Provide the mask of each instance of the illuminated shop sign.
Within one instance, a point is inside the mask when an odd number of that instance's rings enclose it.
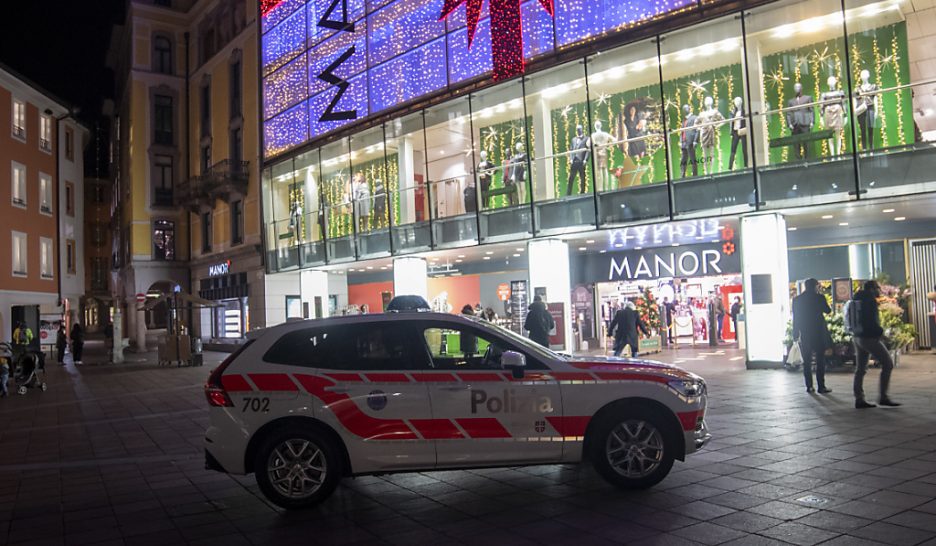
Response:
[[[262,60],[265,157],[276,155],[344,125],[485,74],[498,81],[522,72],[525,60],[546,55],[573,44],[701,6],[700,0],[423,0],[262,0]]]
[[[726,248],[726,243],[708,243],[695,245],[635,250],[583,256],[579,258],[577,264],[573,266],[577,274],[573,282],[580,284],[595,282],[649,280],[668,277],[683,278],[736,274],[741,272],[740,256],[732,246]]]
[[[208,269],[209,275],[210,277],[214,277],[226,275],[230,272],[231,261],[229,260],[224,262],[216,264],[210,265]]]
[[[717,219],[704,219],[698,220],[635,226],[630,226],[608,232],[608,249],[661,246],[676,244],[694,244],[701,241],[708,242],[715,242],[734,239],[737,229],[737,222]]]

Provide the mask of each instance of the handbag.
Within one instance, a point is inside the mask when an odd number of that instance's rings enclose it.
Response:
[[[864,102],[860,97],[855,99],[854,116],[860,116],[867,111],[867,104],[868,103]]]
[[[794,341],[790,349],[789,353],[787,357],[787,362],[789,365],[796,366],[802,365],[804,361],[803,358],[800,345],[798,341]]]
[[[742,137],[747,136],[748,132],[748,128],[746,126],[740,128],[736,131],[738,136]]]

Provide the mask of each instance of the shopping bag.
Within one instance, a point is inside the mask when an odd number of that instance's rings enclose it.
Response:
[[[791,347],[787,358],[787,362],[789,365],[796,366],[802,365],[804,361],[803,358],[799,342],[793,342]]]

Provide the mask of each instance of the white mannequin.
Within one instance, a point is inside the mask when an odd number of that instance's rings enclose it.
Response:
[[[878,110],[878,87],[875,83],[871,82],[871,74],[867,69],[863,69],[860,74],[861,83],[858,87],[854,101],[854,110],[859,126],[859,136],[863,150],[872,150],[874,147],[874,129],[876,125],[876,117]]]
[[[836,156],[840,155],[843,142],[842,136],[845,123],[847,122],[844,105],[845,93],[837,88],[838,81],[835,76],[830,76],[827,80],[828,90],[819,97],[822,102],[821,111],[821,117],[825,128],[834,130],[833,136],[829,140],[829,149],[832,156]]]
[[[747,121],[743,105],[743,99],[740,97],[735,97],[733,101],[733,106],[730,114],[731,132],[732,138],[729,162],[729,170],[733,170],[734,163],[738,148],[740,145],[743,157],[743,168],[747,168]]]
[[[299,201],[295,200],[291,205],[290,218],[290,225],[292,229],[293,237],[293,244],[298,244],[302,242],[303,238],[303,208]]]
[[[714,107],[714,100],[711,96],[704,97],[704,109],[698,116],[696,123],[699,127],[699,139],[703,153],[703,174],[713,174],[714,168],[714,151],[716,144],[717,131],[725,117]]]
[[[509,194],[509,201],[510,205],[516,205],[524,196],[523,192],[526,190],[526,184],[527,156],[524,145],[522,141],[518,141],[515,146],[515,154],[509,161],[509,174],[505,180],[505,186],[508,186],[508,178],[510,184],[516,187],[515,191]]]
[[[480,188],[481,208],[489,208],[488,193],[490,189],[494,178],[495,164],[488,159],[489,155],[486,150],[482,150],[479,155],[481,160],[477,166],[478,174],[478,179]]]
[[[602,122],[599,120],[594,122],[594,131],[591,136],[591,142],[594,148],[595,159],[596,163],[596,185],[600,192],[609,189],[610,184],[609,167],[609,153],[610,147],[615,139],[610,133],[604,131]]]

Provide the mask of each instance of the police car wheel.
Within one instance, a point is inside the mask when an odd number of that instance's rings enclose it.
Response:
[[[328,497],[337,486],[341,475],[341,459],[338,451],[331,440],[313,430],[309,430],[298,427],[288,427],[274,432],[264,439],[256,454],[254,469],[258,485],[266,497],[276,505],[289,509],[298,509],[312,506]]]
[[[656,414],[641,407],[630,407],[602,419],[595,431],[596,435],[591,445],[593,449],[592,460],[598,472],[609,482],[619,487],[631,489],[647,488],[659,483],[669,473],[674,461],[674,442],[669,430],[670,426]]]

